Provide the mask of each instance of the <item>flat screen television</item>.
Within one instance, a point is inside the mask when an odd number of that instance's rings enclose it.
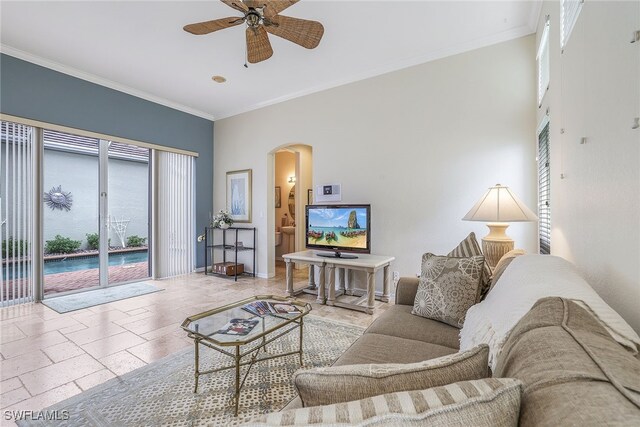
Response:
[[[358,256],[342,253],[370,253],[371,246],[370,237],[370,204],[355,204],[351,205],[306,205],[306,248],[332,251],[328,253],[316,253],[320,256],[354,258]]]

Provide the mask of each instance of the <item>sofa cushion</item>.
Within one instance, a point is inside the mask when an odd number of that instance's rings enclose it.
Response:
[[[464,257],[483,256],[481,248],[476,238],[475,233],[471,232],[466,238],[459,243],[459,245],[446,255],[451,257]],[[484,295],[489,289],[491,281],[492,271],[485,259],[483,266],[481,282],[482,284],[481,291],[481,295]]]
[[[482,271],[484,260],[484,256],[477,256],[462,258],[439,256],[428,253],[423,256],[422,263],[422,271],[412,313],[424,317],[441,321],[459,328],[463,326],[467,310],[477,302],[480,296]]]
[[[367,333],[362,336],[337,359],[333,366],[374,363],[412,363],[434,358],[458,352],[457,350],[446,346],[391,336],[372,333]]]
[[[415,298],[419,283],[419,277],[400,277],[396,287],[395,298],[395,305],[404,305],[413,306]]]
[[[305,407],[325,405],[361,399],[378,395],[402,391],[419,390],[449,384],[454,382],[488,378],[488,346],[484,345],[468,351],[444,356],[420,362],[405,364],[392,363],[347,365],[298,370],[294,375],[293,381]]]
[[[589,424],[640,425],[640,362],[612,338],[598,320],[590,312],[574,302],[558,297],[540,299],[518,323],[509,336],[497,360],[496,376],[511,376],[519,379],[524,383],[521,416],[520,421],[522,425],[538,425]]]
[[[251,422],[252,426],[295,426],[300,425],[329,426],[405,426],[429,425],[434,426],[478,426],[497,427],[517,425],[520,402],[521,386],[519,380],[488,378],[483,380],[465,381],[424,390],[391,393],[349,402],[305,408],[268,414]]]
[[[417,316],[411,314],[413,307],[404,305],[390,305],[388,309],[375,320],[367,329],[364,334],[373,333],[387,335],[416,340],[429,343],[436,344],[458,350],[459,348],[459,329],[438,321]]]

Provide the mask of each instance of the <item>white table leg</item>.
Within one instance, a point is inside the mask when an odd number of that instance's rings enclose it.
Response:
[[[351,269],[347,269],[346,272],[346,294],[349,295],[353,295],[353,274]]]
[[[290,297],[294,296],[293,287],[293,263],[289,260],[285,260],[286,268],[286,295]]]
[[[367,309],[366,314],[373,314],[374,307],[375,301],[375,273],[372,271],[367,271]]]
[[[338,268],[338,285],[340,290],[344,291],[345,289],[345,268]]]
[[[381,298],[381,301],[385,302],[389,302],[390,274],[390,268],[389,264],[388,264],[384,266],[383,273],[383,294]]]
[[[324,264],[317,267],[319,267],[318,290],[317,303],[321,304],[325,304],[326,300],[326,293],[325,272],[325,268]]]
[[[327,305],[334,305],[335,297],[335,267],[333,264],[329,264],[325,267],[329,270],[327,271],[328,279],[326,281],[326,285],[328,289]]]
[[[315,269],[313,264],[310,264],[309,267],[309,288],[311,289],[315,289],[316,287],[314,275],[315,275]]]

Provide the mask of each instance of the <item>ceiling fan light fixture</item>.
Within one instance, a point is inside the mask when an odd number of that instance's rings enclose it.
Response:
[[[212,80],[217,83],[222,83],[226,82],[226,78],[222,76],[216,75],[212,77]]]
[[[267,33],[280,37],[308,49],[317,47],[324,33],[324,28],[320,22],[285,16],[279,13],[300,0],[275,0],[268,2],[264,0],[220,0],[224,3],[237,11],[243,13],[242,17],[228,17],[190,24],[183,27],[185,31],[195,35],[203,35],[239,25],[245,23],[247,27],[245,32],[247,51],[246,55],[248,62],[255,63],[263,61],[271,57],[273,52]]]

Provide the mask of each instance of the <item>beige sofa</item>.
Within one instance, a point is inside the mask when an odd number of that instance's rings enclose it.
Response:
[[[594,316],[575,303],[558,297],[540,299],[514,328],[497,360],[496,377],[518,378],[524,384],[520,410],[520,425],[640,425],[640,361],[613,339]],[[333,366],[376,363],[411,363],[459,352],[459,329],[436,321],[412,315],[411,311],[419,282],[417,278],[402,278],[397,285],[395,305],[390,306],[336,362]],[[283,409],[291,409],[302,407],[298,397]]]

